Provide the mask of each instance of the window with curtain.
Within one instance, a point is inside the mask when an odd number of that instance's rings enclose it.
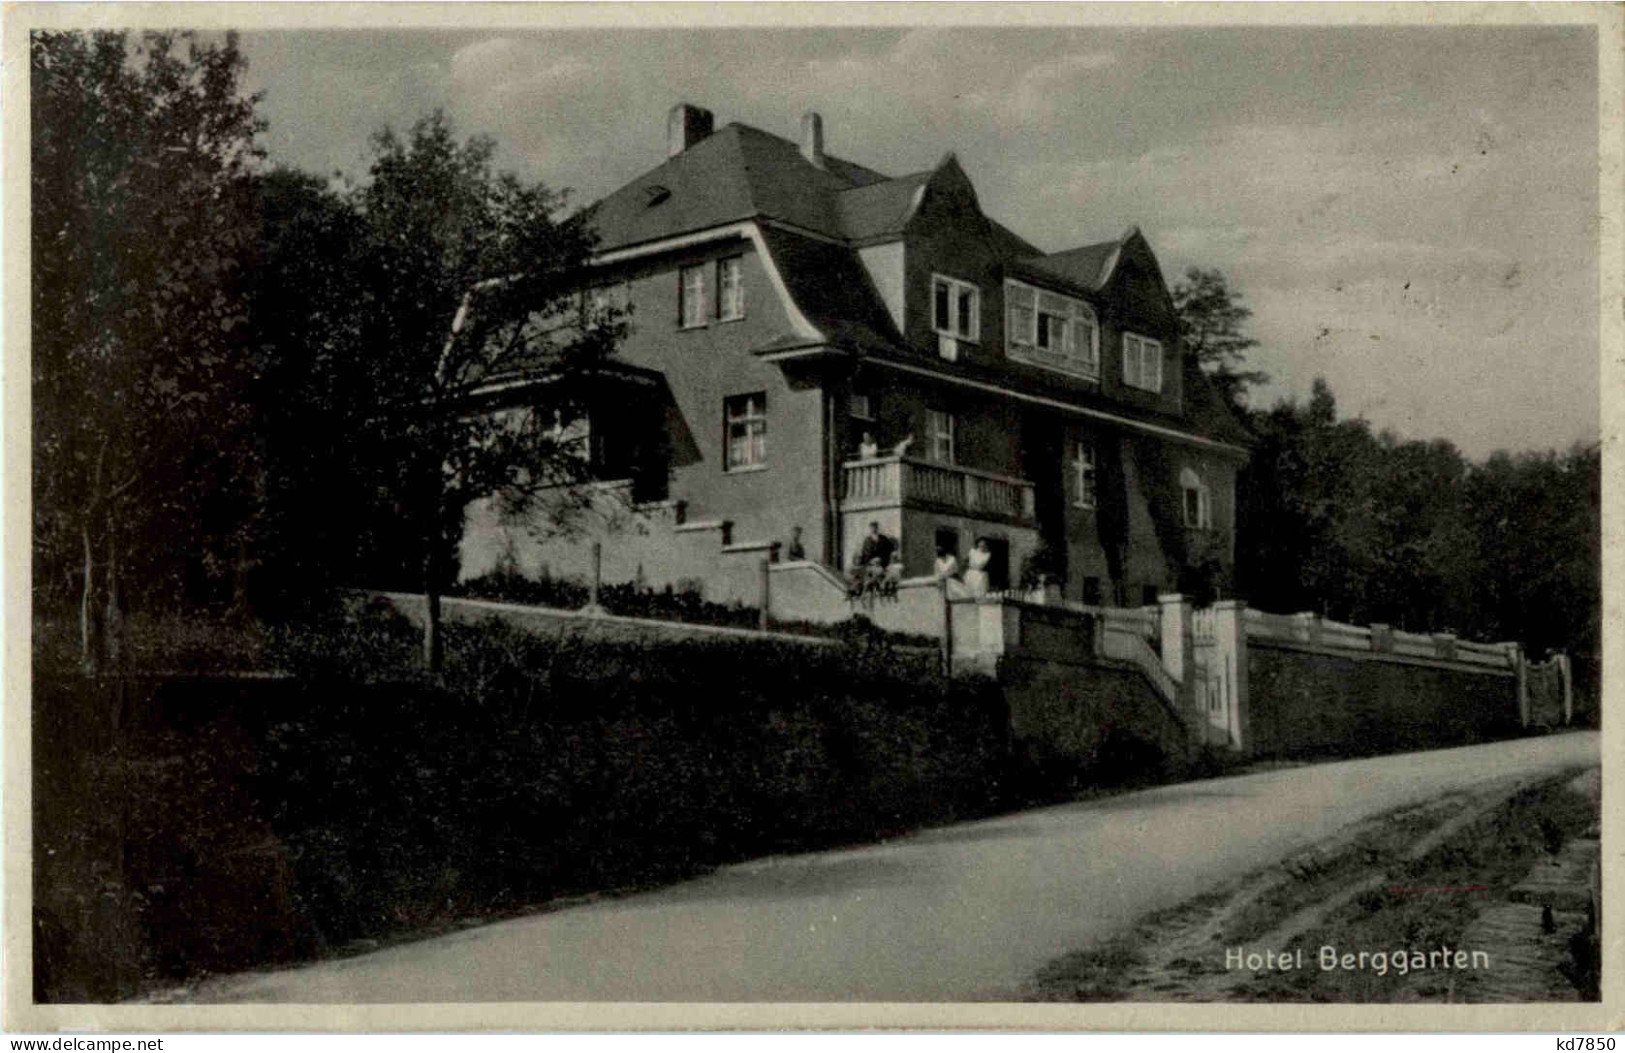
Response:
[[[765,466],[765,450],[767,425],[765,392],[734,396],[725,400],[725,425],[726,429],[725,470],[732,471]]]

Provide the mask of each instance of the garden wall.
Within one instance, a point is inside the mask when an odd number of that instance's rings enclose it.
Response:
[[[1520,730],[1516,676],[1513,672],[1468,668],[1449,669],[1445,663],[1313,648],[1257,638],[1248,641],[1247,749],[1253,756],[1296,756],[1320,754],[1377,753],[1460,745],[1516,734]]]
[[[998,678],[1009,710],[1012,741],[1048,783],[1080,783],[1113,784],[1150,782],[1186,771],[1190,757],[1189,734],[1151,687],[1139,669],[1102,660],[1077,664],[1050,659],[1012,655],[999,659]]]

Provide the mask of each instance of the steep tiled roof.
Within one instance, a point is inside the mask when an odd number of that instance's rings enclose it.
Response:
[[[995,220],[988,219],[995,246],[1005,258],[1020,258],[1040,256],[1042,252],[1030,243],[1023,239]]]
[[[597,230],[601,249],[613,249],[749,218],[755,211],[737,136],[725,129],[636,178],[591,207],[591,220]]]
[[[604,251],[756,217],[775,219],[817,233],[858,244],[900,234],[933,170],[894,178],[827,154],[822,168],[809,163],[795,142],[733,122],[594,204],[592,215]],[[1007,257],[1037,257],[1041,251],[996,222],[989,221],[996,249]]]
[[[1108,269],[1113,258],[1121,248],[1124,240],[1112,240],[1022,261],[1024,265],[1044,275],[1054,277],[1090,290],[1099,290],[1109,275]]]
[[[849,347],[870,349],[891,346],[901,339],[868,274],[853,249],[771,227],[763,231],[764,240],[794,301],[811,324],[825,334],[832,342]]]
[[[836,218],[842,234],[853,241],[862,242],[900,233],[912,213],[918,197],[932,173],[926,171],[846,190],[836,196]]]
[[[617,190],[593,206],[592,218],[598,232],[601,249],[609,250],[759,216],[776,219],[831,236],[841,236],[834,200],[846,190],[886,182],[885,175],[835,157],[826,157],[824,169],[809,163],[794,142],[733,122]]]

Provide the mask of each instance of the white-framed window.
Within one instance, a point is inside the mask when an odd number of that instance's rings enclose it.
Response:
[[[926,455],[929,460],[944,464],[955,464],[955,418],[950,412],[929,408],[926,412]]]
[[[1198,473],[1190,467],[1181,469],[1180,480],[1182,495],[1182,516],[1184,525],[1191,528],[1203,529],[1212,527],[1211,493],[1208,486]]]
[[[973,284],[941,275],[933,275],[933,328],[938,334],[974,342],[979,339],[980,325],[978,288]]]
[[[1123,338],[1123,360],[1124,382],[1129,386],[1160,393],[1162,389],[1162,345],[1156,340],[1124,331]]]
[[[724,468],[727,472],[766,466],[765,453],[767,423],[765,392],[728,397],[725,401],[725,421],[726,435]]]
[[[716,316],[719,321],[741,320],[745,315],[745,298],[743,282],[743,258],[736,256],[719,260],[717,264],[717,307]]]
[[[704,326],[707,322],[706,264],[680,267],[679,310],[680,327],[687,328]]]
[[[1008,279],[1005,284],[1006,304],[1007,354],[1015,359],[1091,378],[1099,378],[1099,325],[1095,314],[1088,304],[1077,298],[1053,293]]]
[[[1074,507],[1081,509],[1095,509],[1097,499],[1096,451],[1093,443],[1088,441],[1074,441],[1072,464],[1074,479]]]
[[[1016,348],[1027,348],[1034,345],[1037,313],[1037,290],[1033,287],[1007,280],[1005,287],[1007,326],[1006,338],[1007,348],[1013,352]]]

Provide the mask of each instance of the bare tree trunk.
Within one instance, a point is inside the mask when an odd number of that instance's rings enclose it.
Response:
[[[121,666],[123,637],[122,632],[123,627],[120,588],[118,573],[117,528],[115,519],[110,516],[107,531],[107,578],[105,611],[103,625],[103,639],[109,668],[116,670]]]
[[[423,644],[425,665],[431,674],[438,676],[443,666],[444,650],[442,623],[440,571],[438,552],[438,537],[430,540],[430,550],[425,559],[425,584],[426,615]]]
[[[81,525],[83,564],[80,611],[81,647],[81,664],[85,674],[95,673],[101,646],[101,641],[96,622],[95,599],[93,527],[98,512],[102,505],[101,484],[107,446],[105,438],[97,453],[90,499],[84,510]]]
[[[80,608],[81,664],[86,673],[94,673],[99,649],[99,643],[95,627],[94,598],[94,557],[90,523],[88,513],[81,527],[81,534],[83,549],[83,571]]]
[[[236,545],[236,556],[233,567],[233,594],[229,616],[232,620],[247,622],[250,618],[251,608],[249,588],[249,558],[246,539],[239,534]]]

